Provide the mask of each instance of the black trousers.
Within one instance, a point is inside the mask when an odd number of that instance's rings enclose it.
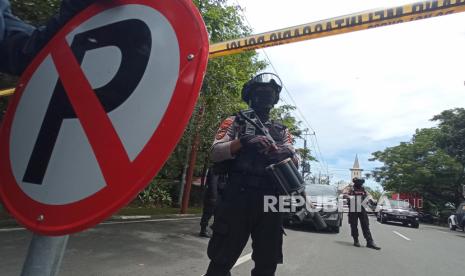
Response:
[[[367,242],[372,242],[373,240],[369,227],[369,219],[367,214],[364,210],[360,212],[350,212],[348,216],[349,216],[349,222],[351,229],[351,234],[353,238],[357,238],[357,240],[359,236],[358,227],[358,222],[360,219],[360,223],[362,230],[363,235]]]
[[[200,221],[200,225],[202,228],[206,228],[209,224],[209,221],[214,214],[215,213],[216,205],[211,203],[207,204],[204,203],[202,211],[202,216]]]
[[[255,263],[255,267],[250,274],[256,276],[274,276],[278,263],[282,263],[282,244],[283,238],[282,217],[280,213],[264,212],[264,196],[268,193],[257,189],[245,189],[240,187],[240,179],[230,179],[222,200],[218,206],[216,212],[215,220],[212,227],[213,231],[213,235],[208,246],[208,255],[211,261],[206,276],[225,276],[230,275],[230,271],[241,254],[250,236],[252,239],[252,246],[253,250],[252,257]]]

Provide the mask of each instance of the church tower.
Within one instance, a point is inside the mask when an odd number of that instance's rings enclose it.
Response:
[[[360,169],[360,167],[358,159],[358,155],[356,155],[353,167],[354,168],[350,169],[351,173],[351,180],[356,177],[358,178],[362,178],[362,173],[363,169]]]

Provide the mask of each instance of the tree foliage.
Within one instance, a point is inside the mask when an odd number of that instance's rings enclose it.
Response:
[[[447,153],[454,158],[463,165],[465,166],[465,108],[455,108],[457,109],[447,110],[436,116],[434,116],[432,120],[439,123],[438,127],[440,131],[440,134],[438,138],[438,146],[442,148]]]
[[[464,180],[463,148],[465,137],[465,126],[462,121],[465,117],[464,109],[446,110],[432,119],[439,122],[438,127],[417,130],[411,141],[401,143],[397,146],[373,153],[372,161],[376,160],[382,162],[383,166],[376,168],[373,173],[375,180],[381,183],[385,190],[403,193],[418,193],[422,195],[425,205],[439,209],[443,208],[447,202],[458,203],[463,200],[461,193]]]
[[[380,198],[382,194],[382,193],[378,188],[374,189],[371,188],[367,186],[364,187],[367,192],[372,196],[375,201],[378,201]]]
[[[296,107],[291,105],[283,105],[277,107],[272,110],[270,116],[272,120],[278,121],[280,122],[287,127],[290,133],[296,138],[302,138],[302,129],[300,128],[301,122],[296,119],[291,113],[291,112],[296,110]]]
[[[45,24],[50,17],[57,12],[61,1],[59,0],[10,0],[12,7],[13,12],[15,15],[31,25],[38,26]]]

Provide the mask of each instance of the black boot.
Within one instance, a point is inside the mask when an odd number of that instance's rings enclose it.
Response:
[[[376,250],[380,250],[381,248],[374,243],[374,241],[367,241],[367,245],[366,246],[367,248],[371,248]]]
[[[361,246],[359,242],[358,238],[354,238],[354,246],[357,247],[361,247]]]
[[[201,226],[201,229],[199,235],[201,237],[210,238],[210,236],[207,230],[207,227],[205,226]]]

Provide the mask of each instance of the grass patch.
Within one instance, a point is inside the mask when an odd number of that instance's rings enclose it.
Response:
[[[12,219],[12,218],[4,208],[0,202],[0,220],[11,219]]]

